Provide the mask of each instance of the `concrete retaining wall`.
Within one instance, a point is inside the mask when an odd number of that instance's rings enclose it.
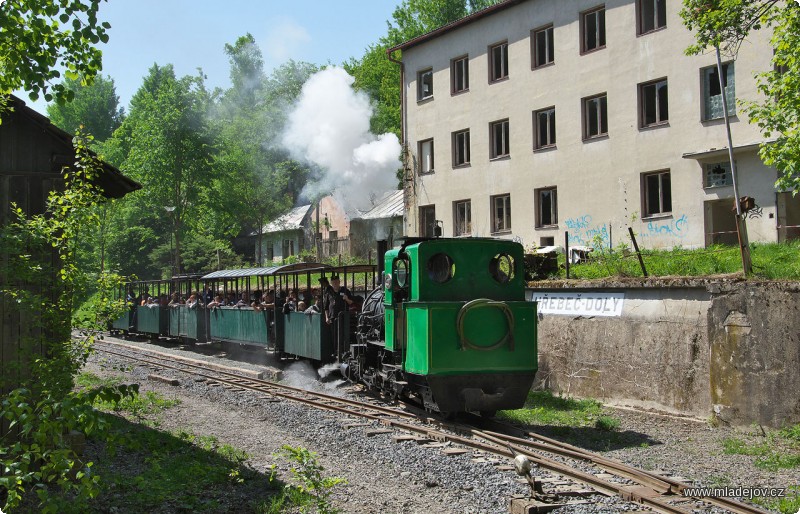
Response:
[[[715,415],[725,422],[737,425],[759,424],[775,427],[800,421],[800,284],[727,280],[691,280],[657,279],[595,282],[541,282],[528,291],[529,297],[542,297],[539,330],[540,370],[537,381],[541,386],[578,396],[598,398],[608,403],[646,408],[703,418]],[[621,309],[601,308],[603,296],[610,307],[613,299],[621,299]]]

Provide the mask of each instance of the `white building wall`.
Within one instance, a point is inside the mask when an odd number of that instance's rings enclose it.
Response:
[[[690,58],[683,51],[694,39],[679,19],[680,0],[668,0],[667,28],[637,37],[635,1],[614,0],[606,2],[606,48],[580,55],[580,13],[603,4],[584,0],[529,0],[404,50],[407,144],[415,159],[419,141],[433,137],[435,146],[434,174],[416,176],[416,198],[409,198],[406,233],[419,234],[418,207],[433,204],[446,236],[454,235],[453,202],[471,199],[472,236],[491,236],[490,196],[511,193],[511,231],[501,237],[520,237],[526,246],[549,236],[563,246],[565,230],[570,232],[570,244],[590,244],[598,233],[608,244],[629,243],[626,227],[631,226],[644,247],[704,246],[704,201],[733,197],[732,187],[703,189],[703,163],[727,160],[726,154],[686,159],[683,155],[727,147],[724,121],[703,122],[702,68],[716,64],[713,52]],[[761,164],[753,147],[737,154],[741,195],[754,196],[762,214],[747,221],[751,240],[776,241],[774,171]],[[735,90],[737,99],[757,97],[754,73],[768,69],[772,52],[768,34],[762,30],[743,43],[735,63]],[[669,124],[655,128],[639,129],[638,84],[665,77],[668,81]],[[671,214],[642,219],[642,172],[670,170],[672,194]],[[582,98],[606,92],[608,104],[608,137],[582,141]],[[534,70],[531,65],[531,30],[552,23],[554,27],[555,64]],[[557,148],[534,151],[533,111],[556,106]],[[558,227],[535,228],[535,189],[556,185],[558,197]],[[509,45],[509,79],[489,84],[488,47],[506,39]],[[510,158],[490,160],[489,123],[506,118],[510,121]],[[734,147],[762,141],[756,126],[750,125],[741,107],[731,122]],[[451,133],[469,128],[471,139],[471,159],[468,167],[453,168]],[[469,55],[469,91],[451,95],[450,59]],[[433,98],[417,102],[417,71],[433,67]]]

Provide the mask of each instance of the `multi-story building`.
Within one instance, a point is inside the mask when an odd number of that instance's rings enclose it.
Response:
[[[736,243],[733,189],[715,52],[689,57],[683,52],[694,40],[679,18],[680,0],[508,0],[389,50],[395,59],[402,50],[403,94],[403,135],[407,146],[406,231],[408,235],[430,235],[438,223],[446,236],[495,236],[520,238],[526,245],[564,244],[566,231],[571,245],[628,242],[627,227],[632,227],[641,245],[649,247],[698,247],[719,242]],[[768,70],[772,53],[767,30],[753,32],[734,57],[723,57],[724,93],[728,99],[739,195],[754,197],[756,208],[749,212],[747,222],[750,241],[778,241],[800,236],[800,198],[775,191],[776,170],[763,164],[756,153],[763,138],[735,100],[758,98],[755,73]]]

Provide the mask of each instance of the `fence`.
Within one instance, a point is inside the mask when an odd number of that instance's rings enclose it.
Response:
[[[322,259],[339,256],[350,257],[350,237],[345,237],[343,238],[328,239],[320,241],[320,250]]]

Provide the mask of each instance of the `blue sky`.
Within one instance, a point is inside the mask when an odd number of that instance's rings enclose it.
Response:
[[[360,57],[366,48],[386,32],[386,22],[401,0],[260,0],[109,0],[100,5],[100,18],[111,23],[109,43],[99,45],[103,53],[103,74],[113,77],[121,104],[127,108],[129,100],[141,84],[142,79],[153,64],[173,64],[179,76],[196,73],[198,67],[204,70],[209,88],[229,86],[229,65],[223,47],[248,32],[254,36],[263,53],[267,71],[291,58],[318,64],[340,64],[351,57]],[[46,108],[43,101],[32,103],[25,94],[17,94],[41,113]]]

